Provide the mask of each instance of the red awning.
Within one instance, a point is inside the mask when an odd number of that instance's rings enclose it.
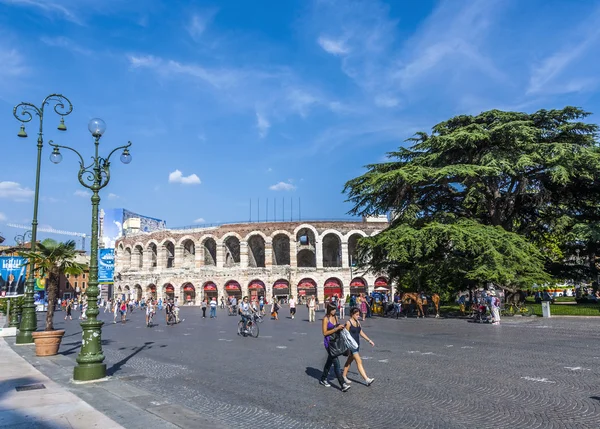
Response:
[[[388,286],[388,282],[387,279],[381,277],[381,278],[376,279],[375,283],[375,286],[381,286],[386,287]]]
[[[227,284],[225,287],[226,290],[233,290],[237,291],[241,290],[239,285],[237,284]]]
[[[341,287],[340,283],[336,280],[327,280],[325,283],[325,287]]]
[[[356,280],[352,280],[352,281],[350,284],[351,287],[365,287],[365,283],[363,280],[359,279],[354,279]]]
[[[288,289],[288,285],[283,283],[277,283],[279,284],[275,284],[273,288],[276,289],[282,290],[283,289]]]
[[[204,290],[215,290],[217,289],[215,285],[213,284],[208,284],[204,286]]]
[[[304,283],[300,283],[298,286],[298,289],[315,289],[316,287],[313,283],[309,283],[308,282]]]
[[[156,286],[152,285],[148,287],[150,290],[154,292],[155,290],[156,292]]]
[[[173,293],[174,291],[174,287],[171,285],[167,285],[165,289],[166,292]]]
[[[259,283],[253,283],[249,285],[249,289],[264,289],[264,285],[263,285]]]
[[[195,290],[194,286],[190,285],[186,285],[185,287],[184,285],[184,291],[193,291],[191,292],[195,291]]]

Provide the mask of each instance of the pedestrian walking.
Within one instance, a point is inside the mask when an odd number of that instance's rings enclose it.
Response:
[[[120,308],[121,314],[121,321],[122,323],[126,323],[127,307],[127,305],[125,301],[124,300],[121,304]]]
[[[369,386],[373,383],[374,379],[367,376],[363,366],[362,360],[359,354],[360,342],[360,337],[364,338],[372,346],[374,346],[374,342],[367,337],[359,321],[360,313],[357,308],[353,308],[350,312],[350,318],[348,322],[346,322],[345,327],[355,341],[358,347],[354,350],[350,350],[350,356],[348,357],[343,370],[343,378],[345,383],[350,383],[350,380],[347,379],[347,375],[352,362],[356,361],[359,373],[363,378],[367,386]]]
[[[338,299],[337,301],[338,305],[338,309],[340,316],[340,318],[344,319],[345,317],[345,300],[343,299]]]
[[[205,297],[202,301],[201,308],[202,306],[202,318],[206,318],[207,300]]]
[[[362,293],[359,298],[360,306],[360,311],[363,322],[365,320],[367,312],[367,303],[366,298]]]
[[[225,304],[224,297],[221,297],[220,302],[221,304],[220,305],[221,309],[224,309],[225,308]]]
[[[82,308],[81,319],[83,320],[87,320],[87,314],[86,314],[88,307],[88,302],[86,298],[83,302]]]
[[[70,321],[71,319],[72,321],[72,305],[73,307],[71,300],[68,300],[66,306],[66,314],[64,319],[67,320],[68,317]]]
[[[215,297],[212,297],[210,304],[210,318],[216,318],[217,316],[216,314],[217,304],[218,306],[217,301]]]
[[[314,296],[310,296],[307,304],[309,311],[309,322],[315,322],[315,307],[316,305],[315,298]]]
[[[327,359],[319,382],[322,386],[331,387],[327,379],[332,365],[342,391],[345,392],[351,388],[350,384],[344,382],[343,375],[340,366],[339,358],[332,356],[329,352],[329,343],[331,335],[344,329],[344,325],[339,324],[336,314],[337,308],[334,306],[327,306],[326,314],[322,322],[322,331],[324,338],[324,346],[328,353]]]
[[[293,296],[290,296],[289,302],[291,319],[293,320],[295,318],[296,310],[296,302]]]
[[[277,320],[278,320],[278,316],[279,306],[278,301],[276,297],[273,297],[273,299],[271,311],[271,315],[272,319]]]
[[[501,324],[500,323],[500,300],[497,298],[496,293],[494,290],[488,292],[489,300],[490,307],[492,315],[492,320],[493,318],[492,324],[497,325]]]
[[[114,303],[113,308],[113,323],[116,323],[117,316],[120,310],[120,300],[118,300]]]

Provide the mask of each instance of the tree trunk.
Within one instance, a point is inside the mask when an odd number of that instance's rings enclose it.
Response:
[[[46,326],[45,330],[50,331],[54,330],[53,324],[53,320],[54,312],[58,290],[58,275],[52,271],[49,275],[46,287],[48,296],[48,308],[46,316]]]

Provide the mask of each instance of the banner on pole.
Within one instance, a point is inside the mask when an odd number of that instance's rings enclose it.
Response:
[[[114,281],[114,248],[105,249],[99,249],[98,264],[98,281],[100,284],[113,283]]]
[[[27,260],[22,257],[0,257],[0,292],[5,296],[13,297],[23,295],[24,291],[26,276],[26,266]]]

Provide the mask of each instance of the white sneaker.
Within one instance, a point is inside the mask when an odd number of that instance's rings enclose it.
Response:
[[[346,377],[344,377],[344,382],[347,384],[349,384],[353,382]]]
[[[369,386],[376,380],[373,378],[369,378],[365,381],[367,386]]]

